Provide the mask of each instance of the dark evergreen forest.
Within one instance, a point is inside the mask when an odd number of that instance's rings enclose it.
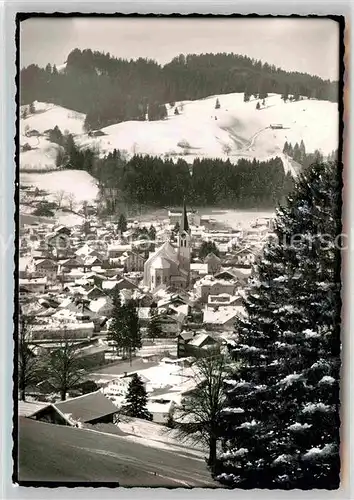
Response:
[[[169,103],[173,106],[176,101],[200,99],[215,94],[238,92],[259,95],[273,92],[285,95],[291,94],[332,101],[338,101],[338,84],[318,77],[296,72],[287,72],[268,64],[245,56],[227,53],[178,55],[163,67],[153,60],[144,59],[130,60],[121,59],[95,51],[74,49],[68,56],[65,70],[58,72],[56,66],[48,63],[45,69],[33,64],[20,71],[20,96],[21,104],[29,104],[35,100],[51,102],[86,114],[86,129],[92,130],[127,120],[145,120],[147,113],[149,120],[163,119],[166,115],[165,103]]]
[[[135,155],[128,160],[120,151],[115,150],[102,158],[91,148],[81,149],[75,144],[72,134],[63,135],[57,126],[49,135],[50,140],[63,146],[63,152],[60,156],[60,167],[81,169],[87,171],[97,179],[102,194],[107,191],[116,193],[107,200],[108,212],[114,213],[116,205],[121,202],[161,207],[179,205],[184,197],[193,201],[194,206],[275,207],[293,187],[293,180],[291,174],[285,174],[282,161],[279,157],[264,161],[240,159],[236,164],[218,158],[212,159],[195,158],[191,164],[180,158],[176,161],[147,155]]]

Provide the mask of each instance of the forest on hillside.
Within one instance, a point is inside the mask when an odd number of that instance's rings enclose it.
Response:
[[[111,124],[129,120],[145,120],[147,114],[149,120],[163,119],[166,115],[165,102],[173,106],[176,101],[201,99],[211,95],[238,92],[244,92],[248,95],[263,95],[267,93],[292,94],[336,102],[338,98],[338,82],[333,82],[299,72],[287,72],[272,65],[243,56],[230,53],[179,55],[163,66],[153,60],[140,58],[135,60],[127,60],[113,57],[109,53],[75,49],[68,55],[65,70],[59,72],[54,64],[48,63],[44,69],[33,64],[22,69],[20,73],[20,105],[29,104],[35,100],[49,102],[86,114],[85,130],[95,130]]]
[[[113,197],[109,194],[107,206],[108,212],[113,213],[118,202],[133,203],[161,207],[180,204],[184,197],[192,201],[195,206],[274,207],[294,187],[291,173],[285,174],[282,161],[279,157],[264,161],[240,159],[235,165],[228,160],[197,158],[190,164],[180,157],[176,162],[171,158],[163,158],[147,155],[134,155],[129,160],[120,151],[115,150],[102,158],[94,149],[77,147],[72,134],[62,134],[59,128],[55,127],[49,134],[49,140],[62,146],[57,159],[57,167],[62,168],[72,168],[84,170],[96,178],[102,195],[106,192],[115,193]]]

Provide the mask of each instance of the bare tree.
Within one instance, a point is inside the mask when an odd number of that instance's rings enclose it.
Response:
[[[227,155],[228,157],[232,149],[230,145],[230,144],[225,143],[222,148],[223,153]]]
[[[82,379],[82,371],[80,370],[79,353],[78,347],[68,336],[66,329],[64,329],[64,335],[58,346],[49,353],[46,368],[48,380],[56,391],[60,393],[61,400],[65,400],[68,391],[74,388]]]
[[[55,200],[57,204],[59,209],[60,209],[65,195],[65,191],[64,190],[60,190],[55,193]]]
[[[18,346],[18,383],[20,394],[20,400],[25,401],[26,390],[28,386],[38,381],[39,371],[38,359],[31,349],[31,324],[32,322],[30,317],[23,315],[20,311]]]
[[[223,389],[223,382],[228,371],[228,367],[226,358],[216,350],[212,350],[207,356],[196,359],[192,365],[195,373],[194,378],[196,386],[194,390],[184,397],[180,408],[176,410],[175,417],[174,426],[180,439],[191,439],[199,442],[200,440],[208,447],[209,453],[207,461],[208,465],[213,468],[216,462],[217,443],[221,435],[223,411],[225,407],[226,401]]]
[[[72,192],[67,195],[66,199],[68,203],[69,209],[71,211],[73,211],[76,199],[75,195]]]

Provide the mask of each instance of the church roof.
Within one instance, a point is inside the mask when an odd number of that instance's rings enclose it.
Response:
[[[189,227],[187,213],[185,201],[184,199],[183,204],[183,211],[181,223],[180,228],[180,232],[187,232],[189,231]]]
[[[166,241],[163,245],[158,248],[148,259],[145,264],[146,267],[146,265],[151,263],[151,264],[159,257],[163,258],[164,260],[171,261],[177,263],[178,263],[178,258],[177,253],[175,249],[169,242],[170,241]]]
[[[170,262],[161,256],[159,256],[152,262],[151,267],[157,269],[164,269],[169,268],[171,267]]]

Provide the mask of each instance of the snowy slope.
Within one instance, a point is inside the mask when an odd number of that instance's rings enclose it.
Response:
[[[73,134],[79,134],[83,133],[83,126],[85,118],[85,115],[57,105],[35,101],[34,103],[35,113],[33,114],[28,114],[27,118],[20,120],[20,135],[25,137],[25,131],[26,127],[36,130],[42,135],[47,129],[52,129],[57,125],[63,133],[66,130]],[[27,112],[29,112],[29,106],[22,106],[21,111],[26,108]]]
[[[188,161],[192,161],[196,157],[226,157],[225,146],[230,148],[229,156],[231,161],[236,161],[241,157],[265,159],[282,152],[285,141],[295,144],[303,139],[308,153],[318,149],[327,154],[338,147],[338,105],[327,101],[305,100],[284,103],[278,94],[271,94],[266,100],[265,106],[256,111],[257,100],[253,98],[250,102],[244,102],[242,92],[215,96],[195,101],[185,101],[179,115],[174,115],[174,108],[168,110],[169,114],[168,119],[154,122],[129,121],[103,128],[104,136],[93,138],[83,135],[77,138],[80,145],[87,146],[98,146],[102,155],[115,149],[125,150],[130,154],[136,153],[158,155],[183,156]],[[275,130],[270,128],[270,124],[282,124],[284,128]],[[215,110],[216,98],[220,101],[221,109]]]
[[[62,171],[43,173],[21,173],[21,185],[27,185],[39,187],[38,189],[47,191],[50,194],[55,195],[56,192],[63,191],[67,194],[74,194],[76,203],[87,201],[92,202],[97,197],[98,189],[95,179],[87,172],[80,170],[60,170]]]

